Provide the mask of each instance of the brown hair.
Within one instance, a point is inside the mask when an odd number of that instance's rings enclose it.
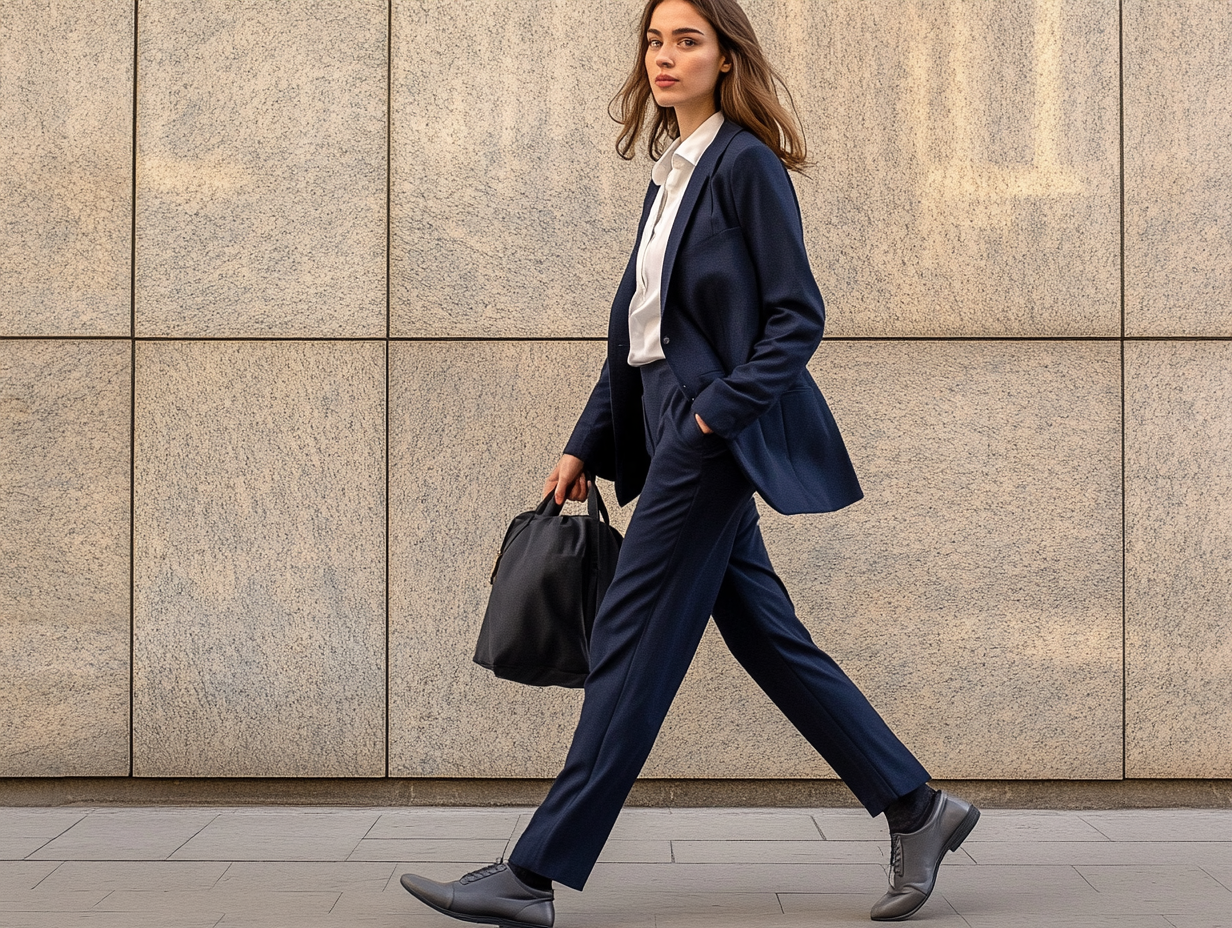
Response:
[[[722,52],[731,64],[731,71],[720,73],[716,89],[716,104],[725,116],[752,132],[778,156],[788,169],[801,172],[808,167],[806,144],[791,93],[765,56],[749,20],[737,0],[688,0],[716,31]],[[645,64],[648,42],[647,34],[654,11],[664,0],[647,0],[641,22],[640,52],[629,77],[609,105],[609,115],[623,127],[615,148],[623,159],[632,160],[639,138],[647,131],[647,153],[656,161],[680,131],[673,109],[660,107],[655,103]],[[790,111],[780,102],[776,84],[787,98]]]

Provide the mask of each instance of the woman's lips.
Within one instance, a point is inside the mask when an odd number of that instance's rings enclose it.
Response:
[[[679,82],[676,78],[665,75],[656,76],[655,83],[661,87],[666,87]]]

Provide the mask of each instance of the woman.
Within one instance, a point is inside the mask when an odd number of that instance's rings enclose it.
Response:
[[[560,502],[587,498],[588,472],[613,479],[622,505],[640,494],[613,579],[594,624],[584,705],[566,764],[509,859],[445,884],[406,874],[402,884],[416,897],[445,914],[473,922],[545,928],[554,922],[552,880],[581,890],[647,757],[711,615],[735,657],[844,780],[871,814],[886,813],[892,836],[890,890],[871,912],[874,920],[906,919],[928,900],[943,853],[957,848],[980,816],[975,807],[927,786],[928,774],[832,660],[812,644],[770,562],[760,534],[754,491],[781,513],[834,511],[862,497],[832,416],[805,367],[821,340],[825,310],[805,253],[799,209],[787,170],[806,167],[803,138],[775,93],[776,79],[737,0],[649,0],[643,14],[641,56],[616,102],[624,128],[617,150],[628,159],[646,130],[654,168],[635,248],[611,311],[607,361],[562,457],[544,485]]]

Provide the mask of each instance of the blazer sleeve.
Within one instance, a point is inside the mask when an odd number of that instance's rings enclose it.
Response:
[[[600,376],[563,452],[584,460],[588,473],[611,480],[615,480],[615,443],[611,402],[609,365],[605,359]]]
[[[809,263],[804,243],[801,215],[795,191],[783,165],[770,149],[759,143],[740,152],[730,166],[728,184],[743,237],[757,277],[761,300],[761,330],[747,360],[721,379],[714,380],[696,398],[691,408],[718,434],[728,439],[736,436],[771,408],[798,378],[819,345],[824,329],[825,307]]]

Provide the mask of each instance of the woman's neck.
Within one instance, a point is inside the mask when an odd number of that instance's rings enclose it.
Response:
[[[684,112],[680,107],[675,108],[676,119],[679,131],[679,136],[682,141],[686,139],[719,110],[711,105],[707,107],[693,108]]]

